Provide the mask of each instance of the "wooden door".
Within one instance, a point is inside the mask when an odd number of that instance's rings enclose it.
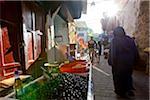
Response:
[[[26,69],[28,69],[30,65],[34,62],[34,42],[33,37],[34,39],[33,34],[32,32],[25,32],[22,34],[24,34],[25,48],[24,46],[25,50],[25,57]]]
[[[39,56],[41,52],[41,39],[42,33],[39,31],[35,31],[34,38],[34,59],[36,60]]]
[[[15,56],[12,48],[14,48],[10,45],[9,34],[8,36],[8,31],[7,27],[3,27],[5,28],[0,28],[0,76],[4,78],[8,77],[13,75],[15,69],[19,66],[20,66],[20,63],[15,61],[14,56]]]

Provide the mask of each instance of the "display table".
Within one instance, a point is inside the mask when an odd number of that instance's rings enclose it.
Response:
[[[52,97],[56,100],[63,97],[64,98],[66,98],[63,100],[71,100],[71,98],[75,98],[75,99],[79,98],[81,100],[94,100],[93,86],[92,75],[92,64],[88,62],[87,66],[89,69],[89,71],[85,73],[74,73],[76,74],[68,73],[62,73],[61,77],[58,78],[63,79],[60,83],[57,80],[57,82],[59,85],[59,87],[56,86],[57,85],[52,83],[53,80],[50,81],[50,85],[51,83],[50,87],[53,87],[53,85],[55,85],[54,88],[55,87],[53,91],[56,91],[53,93],[55,93]],[[25,85],[25,87],[32,87],[30,86],[36,87],[32,85],[34,84],[36,84],[36,85],[38,87],[37,88],[34,88],[30,89],[30,90],[34,89],[36,89],[32,91],[32,93],[24,94],[22,94],[27,96],[27,98],[30,97],[37,98],[36,94],[38,93],[34,91],[37,91],[39,92],[39,90],[36,90],[39,87],[41,87],[39,84],[38,86],[36,83],[40,83],[41,85],[43,81],[40,80],[44,80],[45,82],[45,77],[43,76],[40,77],[32,81]],[[14,98],[15,93],[13,92],[4,97],[5,99],[7,98],[9,100],[9,98]],[[51,89],[48,89],[44,91],[47,93],[49,91],[51,93],[53,92],[49,90]],[[42,89],[46,89],[44,85],[42,85],[42,86]],[[44,83],[48,85],[49,85],[49,83]],[[69,78],[71,77],[71,79],[67,79]],[[83,80],[87,79],[86,80],[86,81]],[[56,89],[57,87],[58,91]],[[80,91],[81,93],[81,94],[79,93]],[[71,83],[74,82],[76,83]],[[87,97],[84,96],[86,95]],[[67,84],[66,82],[67,80]],[[54,83],[56,83],[55,81]],[[87,88],[86,86],[87,84]],[[44,92],[43,94],[45,94]],[[62,97],[61,95],[62,93]],[[61,83],[61,86],[60,84]],[[63,85],[65,86],[62,86]],[[60,91],[62,92],[59,92]],[[84,92],[85,91],[87,92]],[[73,92],[75,93],[72,93]],[[70,94],[72,95],[69,95]]]
[[[4,84],[5,86],[3,87],[7,88],[11,86],[13,86],[15,78],[16,77],[10,77],[12,78],[5,79],[1,81],[0,80],[0,84]],[[31,77],[31,75],[20,75],[20,79],[23,80],[27,78]],[[2,87],[4,86],[2,85],[1,85]]]

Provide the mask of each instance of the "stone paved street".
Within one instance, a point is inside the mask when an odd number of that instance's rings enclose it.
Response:
[[[113,92],[114,86],[113,88],[113,83],[111,71],[111,67],[107,64],[107,60],[102,56],[101,55],[100,62],[101,63],[95,63],[93,67],[93,74],[94,88],[95,100],[127,100],[125,99],[124,99],[117,97],[115,93]],[[149,100],[149,84],[148,77],[149,79],[148,75],[147,75],[143,72],[138,71],[134,71],[133,76],[134,85],[136,89],[135,92],[135,96],[134,100]]]

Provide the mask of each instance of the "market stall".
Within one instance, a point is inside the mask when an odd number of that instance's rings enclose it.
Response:
[[[43,71],[43,76],[40,77],[27,83],[23,83],[22,86],[22,88],[20,88],[16,96],[16,92],[14,91],[3,98],[15,98],[23,100],[37,100],[35,99],[46,100],[50,99],[59,100],[93,100],[93,91],[92,72],[92,64],[89,62],[85,60],[76,60],[74,61],[69,63],[65,63],[60,65],[56,64],[49,64],[47,63],[43,65],[46,65],[41,67],[41,68]]]

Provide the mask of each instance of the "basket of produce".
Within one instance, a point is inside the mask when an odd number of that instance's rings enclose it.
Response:
[[[68,64],[62,64],[64,65],[60,66],[60,72],[61,72],[64,73],[62,72],[75,73],[84,73],[88,71],[87,66],[86,68],[86,64],[82,64],[77,62],[73,62]]]

